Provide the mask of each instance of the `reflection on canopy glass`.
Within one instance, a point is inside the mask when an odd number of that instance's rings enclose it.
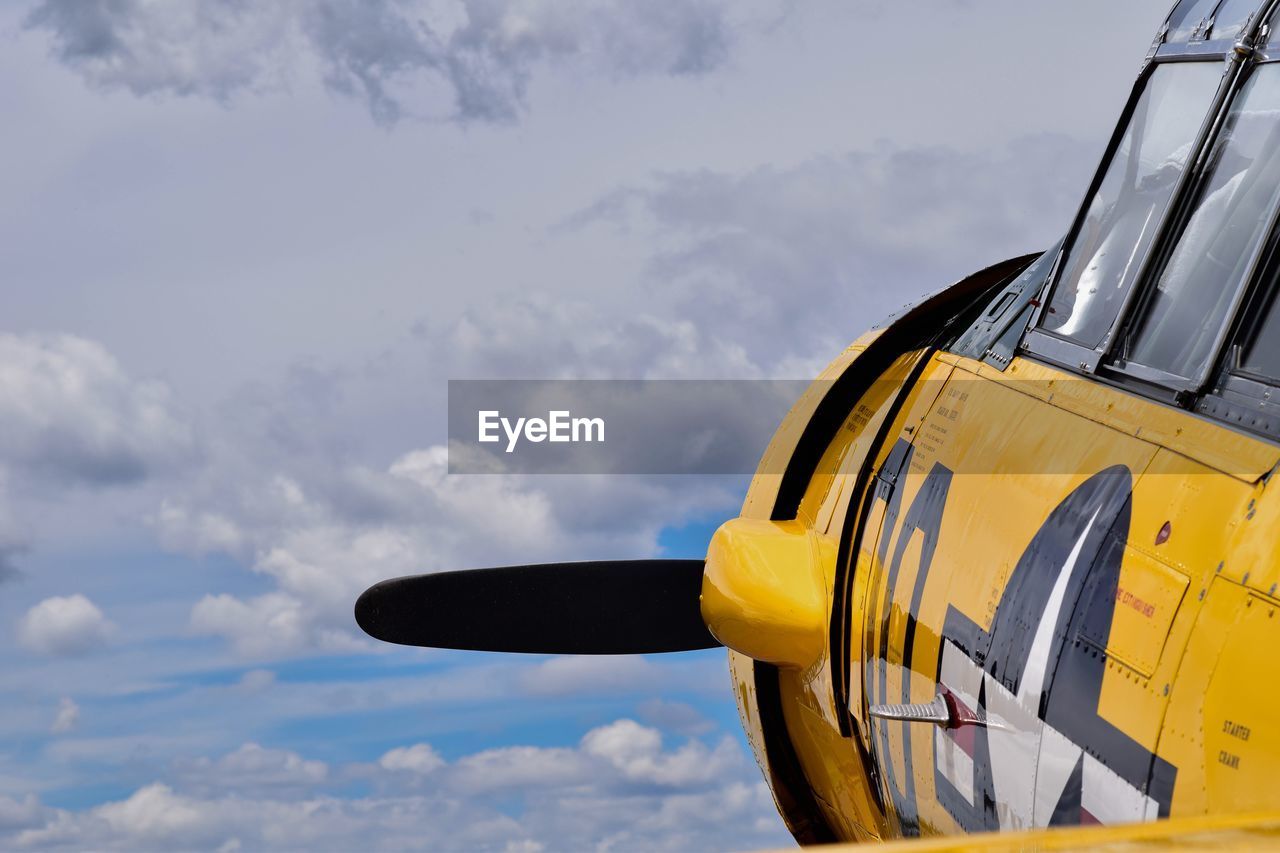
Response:
[[[1272,65],[1260,66],[1237,99],[1211,155],[1210,166],[1200,186],[1194,210],[1158,282],[1148,312],[1131,349],[1130,358],[1135,362],[1186,378],[1195,378],[1206,372],[1216,342],[1261,241],[1265,238],[1273,211],[1280,197],[1280,67]]]
[[[1193,62],[1161,65],[1152,74],[1134,111],[1131,122],[1099,188],[1089,204],[1086,217],[1068,255],[1043,322],[1043,328],[1093,349],[1099,346],[1109,330],[1132,284],[1186,165],[1199,130],[1221,78],[1220,63]]]
[[[1215,13],[1211,35],[1212,39],[1234,39],[1238,37],[1249,19],[1257,12],[1263,0],[1224,0]]]
[[[1171,14],[1169,21],[1169,32],[1165,40],[1170,43],[1187,42],[1198,28],[1212,13],[1219,0],[1182,0]]]

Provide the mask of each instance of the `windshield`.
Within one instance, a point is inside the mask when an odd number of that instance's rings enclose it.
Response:
[[[1260,243],[1264,239],[1280,193],[1280,66],[1260,65],[1237,100],[1216,143],[1191,216],[1156,286],[1150,307],[1131,348],[1130,360],[1183,377],[1196,378],[1203,374]]]
[[[1134,110],[1130,124],[1089,207],[1065,263],[1042,324],[1043,328],[1093,349],[1098,347],[1108,332],[1132,284],[1180,178],[1221,77],[1221,64],[1197,62],[1160,65],[1154,70]]]

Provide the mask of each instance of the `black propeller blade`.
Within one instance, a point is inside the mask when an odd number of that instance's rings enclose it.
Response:
[[[720,646],[704,625],[699,608],[703,560],[650,560],[579,562],[507,567],[413,576],[383,581],[366,590],[356,602],[355,617],[362,630],[377,639],[400,644],[452,649],[549,654],[627,654],[687,651]]]

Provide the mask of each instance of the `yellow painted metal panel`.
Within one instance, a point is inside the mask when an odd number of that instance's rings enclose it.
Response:
[[[1135,503],[1129,546],[1154,559],[1178,569],[1189,577],[1206,581],[1218,571],[1220,563],[1229,575],[1235,570],[1237,561],[1229,558],[1257,489],[1254,485],[1225,476],[1204,464],[1162,448],[1144,474]]]
[[[1224,549],[1222,575],[1258,591],[1274,596],[1280,593],[1280,562],[1277,558],[1277,537],[1280,533],[1280,483],[1274,476],[1260,483],[1247,494],[1239,496],[1232,506],[1227,520],[1231,536]]]
[[[1189,581],[1185,575],[1127,546],[1116,596],[1114,613],[1109,638],[1089,638],[1095,642],[1101,642],[1107,653],[1145,678],[1151,678],[1159,661],[1175,616],[1186,592]]]
[[[1196,618],[1198,602],[1184,603],[1189,582],[1184,575],[1130,548],[1126,548],[1119,581],[1110,635],[1102,644],[1106,651],[1107,665],[1098,702],[1099,714],[1146,749],[1155,754],[1169,700],[1169,691],[1181,661],[1182,652]]]
[[[1232,594],[1244,600],[1213,673],[1204,701],[1204,761],[1209,812],[1248,811],[1275,805],[1277,773],[1280,768],[1280,649],[1280,624],[1276,602],[1242,590],[1232,590]],[[1211,596],[1230,588],[1221,582],[1211,592]]]
[[[1243,481],[1254,482],[1280,465],[1280,446],[1231,429],[1213,420],[1124,391],[1096,380],[1079,376],[1024,358],[1016,358],[1004,373],[988,365],[968,359],[957,359],[958,365],[986,377],[1003,383],[1117,431],[1152,442]]]
[[[1158,754],[1178,769],[1178,780],[1174,790],[1171,812],[1174,816],[1205,813],[1209,803],[1206,786],[1205,748],[1205,697],[1226,638],[1244,604],[1245,594],[1243,589],[1219,578],[1212,583],[1201,606],[1173,685],[1168,707],[1158,746]]]
[[[782,671],[784,715],[788,731],[828,821],[845,838],[862,841],[878,841],[881,837],[883,818],[876,806],[871,783],[847,741],[834,737],[835,723],[823,707],[832,690],[828,668],[822,667],[815,673],[804,674],[793,670]]]

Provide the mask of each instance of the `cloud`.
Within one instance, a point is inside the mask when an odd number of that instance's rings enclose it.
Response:
[[[550,658],[524,671],[521,676],[521,685],[530,695],[547,696],[594,694],[613,694],[623,691],[661,688],[663,677],[669,675],[642,656],[567,656]]]
[[[31,607],[19,623],[18,636],[21,643],[29,649],[51,656],[64,656],[85,654],[104,645],[116,628],[91,601],[80,593],[69,596],[48,598]]]
[[[120,495],[120,487],[137,487],[148,481],[176,475],[196,464],[202,455],[193,424],[166,385],[129,376],[116,359],[97,342],[71,335],[0,333],[0,472],[0,582],[19,575],[19,560],[29,549],[37,526],[64,534],[68,525],[79,521],[84,508],[71,503],[111,488],[112,500]]]
[[[537,67],[569,62],[616,77],[704,74],[724,64],[741,18],[725,0],[672,0],[658,4],[637,0],[457,0],[448,3],[429,0],[306,0],[285,4],[246,3],[241,0],[208,0],[179,4],[129,0],[41,0],[27,17],[27,26],[50,34],[55,55],[95,86],[146,95],[202,96],[225,102],[240,92],[279,88],[296,76],[317,68],[330,91],[363,99],[376,122],[389,126],[405,115],[444,115],[456,121],[510,122],[526,110],[528,84]]]
[[[733,741],[724,739],[712,749],[692,738],[674,751],[665,750],[661,732],[627,718],[587,731],[576,749],[520,746],[493,749],[463,758],[451,769],[451,781],[462,789],[474,792],[485,792],[542,785],[567,788],[590,786],[599,790],[612,787],[623,790],[652,786],[662,788],[695,789],[737,774],[744,766],[742,753]]]
[[[423,743],[405,747],[398,747],[388,751],[377,761],[380,767],[389,771],[404,771],[420,775],[427,774],[444,766],[444,761],[430,745]]]
[[[264,669],[253,669],[244,673],[236,686],[241,691],[250,695],[262,693],[268,690],[276,684],[276,676],[274,672]]]
[[[128,797],[81,810],[49,809],[32,797],[24,802],[0,800],[0,842],[10,847],[124,849],[218,848],[347,850],[375,846],[388,849],[547,850],[609,849],[662,850],[761,848],[786,843],[767,791],[737,745],[727,739],[712,749],[696,739],[666,749],[658,732],[626,719],[590,730],[575,747],[516,746],[487,750],[446,763],[426,743],[394,748],[373,765],[351,764],[333,767],[284,751],[248,744],[222,757],[179,764],[169,776],[140,786]],[[352,796],[335,792],[357,779],[371,785],[369,793]]]
[[[197,803],[185,797],[178,796],[168,786],[156,783],[142,788],[124,801],[103,805],[96,810],[96,816],[114,834],[135,839],[142,843],[176,841],[181,838],[199,838],[212,828],[212,816]]]
[[[60,700],[58,711],[49,731],[54,734],[64,734],[74,729],[80,719],[80,708],[72,699],[65,697]]]
[[[591,764],[583,754],[574,749],[525,746],[513,746],[487,750],[460,759],[449,775],[450,782],[458,789],[475,794],[485,794],[507,790],[532,789],[544,784],[548,788],[563,788],[584,785],[591,783]]]
[[[153,519],[162,544],[167,549],[199,554],[222,552],[232,554],[240,552],[244,544],[243,534],[233,521],[215,512],[193,510],[165,499]]]
[[[267,789],[308,789],[324,783],[329,775],[329,767],[325,762],[305,759],[291,751],[265,748],[252,741],[215,760],[207,758],[177,762],[175,774],[188,788],[201,791],[234,791],[242,795],[251,795]]]
[[[348,633],[326,627],[323,623],[325,613],[307,609],[299,598],[283,593],[269,593],[245,600],[228,594],[206,595],[192,607],[190,622],[193,630],[199,634],[225,637],[232,641],[238,653],[249,658],[284,656],[304,650],[349,651],[361,648],[360,644]]]
[[[20,800],[0,795],[0,832],[20,830],[40,825],[52,816],[52,812],[40,803],[37,797],[33,795],[28,795]]]
[[[691,322],[695,339],[739,342],[746,363],[764,366],[825,352],[827,359],[872,324],[914,296],[937,289],[997,261],[1049,247],[1067,228],[1097,154],[1095,144],[1043,134],[1015,139],[1003,148],[969,152],[941,146],[903,148],[890,145],[809,159],[790,167],[767,166],[734,174],[707,169],[659,174],[646,184],[617,189],[564,221],[560,228],[572,230],[609,225],[647,229],[656,248],[648,262],[645,304]]]
[[[208,738],[201,739],[198,735],[175,733],[161,722],[157,721],[144,728],[135,724],[128,727],[128,733],[105,736],[71,736],[57,739],[49,744],[42,756],[65,768],[74,766],[95,767],[99,773],[103,767],[167,765],[169,757],[191,751],[208,742]]]
[[[218,0],[178,4],[147,2],[143,0],[91,0],[87,2],[55,2],[40,2],[28,16],[28,25],[53,33],[57,58],[78,69],[89,81],[104,88],[125,88],[139,95],[165,91],[180,95],[202,94],[221,99],[262,80],[278,57],[290,18],[281,6]]]
[[[528,839],[517,841],[510,841],[503,849],[504,853],[543,853],[546,849],[545,845]]]
[[[401,362],[406,377],[429,362],[437,375],[455,378],[802,378],[814,375],[853,339],[905,303],[1000,260],[1049,247],[1067,228],[1097,159],[1097,142],[1037,133],[976,151],[939,145],[901,146],[888,143],[804,159],[794,164],[733,170],[701,169],[666,172],[608,191],[549,230],[548,240],[597,241],[611,235],[621,240],[618,255],[639,254],[638,270],[601,279],[586,298],[574,292],[542,292],[526,281],[485,301],[472,300],[458,317],[423,320],[385,362]]]
[[[742,757],[732,741],[725,739],[712,751],[698,740],[691,740],[672,754],[662,750],[662,734],[657,730],[626,719],[589,731],[582,741],[582,749],[587,754],[607,761],[628,779],[672,787],[685,787],[709,783],[727,773]]]
[[[468,311],[446,326],[418,327],[419,338],[429,340],[433,355],[452,377],[520,378],[752,378],[775,375],[771,366],[754,362],[749,355],[750,341],[704,334],[700,317],[681,314],[664,303],[642,298],[636,306],[627,304],[628,294],[602,292],[593,303],[549,294],[522,294],[502,297]],[[649,289],[647,297],[664,295]]]
[[[660,729],[672,731],[685,736],[701,736],[715,729],[715,723],[704,716],[688,704],[655,698],[647,700],[638,707],[638,714],[643,720]]]
[[[115,358],[96,342],[69,335],[0,334],[0,419],[6,426],[0,433],[0,465],[18,474],[47,483],[96,486],[136,483],[149,475],[189,460],[195,448],[194,432],[166,387],[160,383],[134,380],[126,375]]]

